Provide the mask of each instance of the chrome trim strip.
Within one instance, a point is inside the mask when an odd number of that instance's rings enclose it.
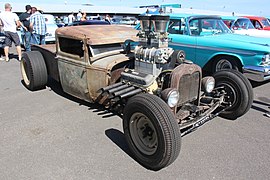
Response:
[[[270,79],[270,66],[244,66],[243,69],[243,74],[249,79],[254,80],[252,81],[262,82]]]
[[[175,46],[184,47],[195,48],[200,49],[204,49],[216,51],[220,51],[228,53],[232,53],[244,55],[254,56],[258,53],[253,52],[249,52],[241,50],[233,50],[222,48],[213,47],[205,46],[198,46],[189,44],[177,43],[169,43],[169,47],[171,45]]]

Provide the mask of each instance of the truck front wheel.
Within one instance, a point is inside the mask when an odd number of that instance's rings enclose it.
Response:
[[[140,164],[149,169],[154,170],[158,170],[167,166],[171,164],[178,156],[180,151],[181,141],[181,136],[180,132],[179,127],[172,112],[166,103],[156,96],[149,94],[139,94],[129,99],[125,107],[123,117],[123,123],[124,133],[128,143],[129,147],[135,158]]]
[[[22,56],[21,65],[20,63],[21,68],[21,72],[24,83],[27,88],[32,91],[37,90],[44,88],[47,83],[47,80],[48,78],[46,65],[43,57],[41,53],[37,51],[31,51],[29,52],[25,52]]]
[[[226,103],[230,104],[230,108],[229,106],[225,111],[220,114],[220,116],[229,119],[235,119],[243,115],[251,108],[253,101],[253,90],[251,85],[247,78],[242,74],[239,72],[235,70],[229,69],[221,71],[217,72],[213,75],[215,79],[216,83],[216,87],[223,87],[226,93],[225,98]]]

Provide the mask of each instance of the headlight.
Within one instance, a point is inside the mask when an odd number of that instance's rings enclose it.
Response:
[[[262,59],[262,65],[268,65],[270,62],[270,55],[269,54],[265,54]]]
[[[168,106],[172,108],[176,106],[179,100],[179,92],[175,89],[170,88],[163,90],[161,93],[162,98],[168,105]]]
[[[214,90],[215,84],[215,79],[213,77],[209,76],[205,77],[202,79],[202,89],[203,91],[208,93],[212,92],[213,88]]]

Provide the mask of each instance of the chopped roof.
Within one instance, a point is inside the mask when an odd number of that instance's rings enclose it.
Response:
[[[128,39],[130,39],[136,41],[138,40],[137,35],[138,31],[130,27],[128,27],[117,25],[86,25],[84,26],[74,26],[58,28],[56,31],[56,34],[62,36],[68,37],[76,39],[87,39],[87,43],[90,45],[99,45],[106,44],[121,43]]]

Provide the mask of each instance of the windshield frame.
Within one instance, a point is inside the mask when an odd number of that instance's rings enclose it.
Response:
[[[261,24],[262,22],[263,27],[270,27],[270,24],[268,20],[266,19],[261,19]]]
[[[256,29],[250,20],[245,18],[240,18],[236,19],[233,23],[231,27],[233,30],[239,30],[243,29],[245,30],[252,29]],[[236,25],[238,22],[238,27],[236,27]],[[243,23],[248,23],[244,25]]]

